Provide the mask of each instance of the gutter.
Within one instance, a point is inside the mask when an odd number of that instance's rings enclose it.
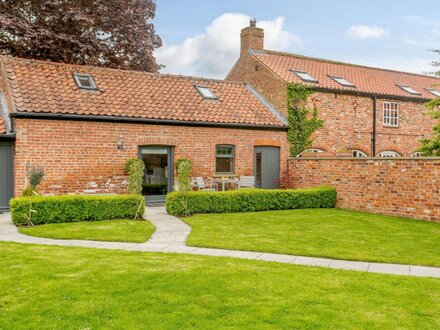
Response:
[[[166,125],[187,126],[210,127],[235,128],[246,129],[280,131],[287,131],[288,128],[284,126],[266,125],[231,123],[201,122],[203,121],[185,121],[162,119],[156,119],[133,117],[119,117],[111,116],[89,115],[66,114],[44,113],[18,112],[9,113],[11,118],[47,119],[64,120],[90,121],[99,122],[136,123]]]
[[[414,97],[409,97],[401,96],[386,94],[379,94],[375,93],[363,92],[355,90],[347,90],[327,88],[322,87],[310,86],[314,91],[330,93],[334,93],[350,95],[369,97],[374,98],[378,98],[394,100],[398,100],[412,102],[418,102],[425,103],[433,100],[428,98]]]

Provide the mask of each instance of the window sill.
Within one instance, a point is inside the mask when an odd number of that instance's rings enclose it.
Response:
[[[399,125],[395,126],[389,125],[381,125],[385,128],[400,128],[400,126]]]
[[[217,173],[213,175],[214,178],[229,177],[234,177],[236,176],[235,173]]]

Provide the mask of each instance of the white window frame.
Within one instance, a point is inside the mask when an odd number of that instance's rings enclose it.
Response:
[[[217,100],[218,98],[210,88],[206,86],[199,85],[195,85],[195,87],[201,96],[206,99]]]
[[[295,157],[301,157],[303,153],[323,153],[324,151],[320,149],[312,148],[311,149],[307,149],[302,152],[298,155]]]
[[[367,154],[359,150],[352,150],[353,154],[353,157],[356,158],[367,158],[368,156]]]
[[[299,70],[292,69],[291,71],[298,77],[302,80],[306,82],[315,83],[319,83],[319,81],[317,79],[307,72]]]
[[[377,156],[377,157],[382,158],[397,158],[402,156],[398,153],[394,151],[381,151]]]
[[[98,89],[95,82],[93,78],[90,74],[84,74],[74,73],[73,76],[74,79],[76,84],[77,84],[78,88],[85,90],[98,90]],[[86,86],[82,85],[81,80],[82,79],[88,79],[88,82],[89,80],[91,86]]]
[[[440,91],[434,88],[428,88],[425,90],[429,91],[429,92],[437,97],[440,97]]]
[[[409,156],[415,158],[419,157],[423,157],[423,153],[421,152],[414,152]]]
[[[399,125],[399,103],[397,102],[384,101],[383,104],[383,126],[388,127],[398,127]]]
[[[346,79],[342,77],[338,76],[333,76],[329,75],[330,78],[335,81],[339,84],[345,87],[355,87],[355,85]]]

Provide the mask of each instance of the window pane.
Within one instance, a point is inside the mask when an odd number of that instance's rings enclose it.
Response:
[[[216,173],[233,173],[233,159],[231,158],[216,158]]]

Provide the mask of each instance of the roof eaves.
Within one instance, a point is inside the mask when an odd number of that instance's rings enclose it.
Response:
[[[274,125],[262,124],[240,123],[217,122],[195,121],[189,121],[169,119],[158,119],[135,117],[109,116],[101,115],[90,115],[72,114],[58,113],[36,112],[15,112],[10,114],[11,117],[16,118],[45,119],[72,120],[88,121],[111,122],[140,123],[151,124],[166,125],[189,126],[219,127],[264,130],[286,131],[287,127],[283,125]]]

